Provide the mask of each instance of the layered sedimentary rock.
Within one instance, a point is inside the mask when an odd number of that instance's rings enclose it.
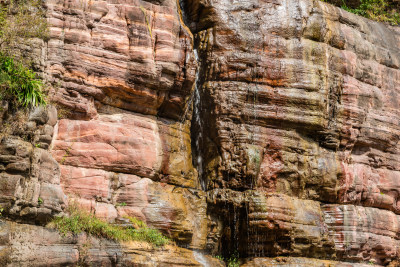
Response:
[[[173,246],[169,246],[162,248],[157,248],[144,243],[131,242],[120,244],[107,240],[92,237],[82,234],[75,236],[66,236],[64,237],[54,230],[32,225],[18,224],[4,221],[0,221],[0,263],[4,266],[35,266],[78,266],[82,265],[87,266],[202,266],[196,259],[196,255],[193,251]],[[203,256],[204,260],[212,266],[223,266],[218,260],[211,257]]]
[[[175,0],[159,1],[136,1],[46,1],[48,12],[50,28],[47,57],[49,79],[58,84],[54,98],[63,106],[73,110],[73,118],[92,119],[98,115],[98,105],[108,105],[143,114],[156,115],[177,119],[183,115],[187,97],[190,93],[195,78],[196,64],[193,53],[190,34],[183,26],[180,20],[177,4]]]
[[[205,193],[199,192],[197,173],[192,164],[189,126],[188,99],[192,91],[197,65],[194,57],[191,35],[182,22],[176,1],[104,1],[93,3],[89,1],[81,2],[47,1],[50,30],[47,52],[47,66],[46,73],[54,86],[53,98],[64,111],[64,119],[59,120],[52,145],[52,154],[59,163],[61,171],[61,183],[65,193],[74,201],[110,222],[124,222],[127,216],[140,218],[148,224],[161,230],[180,244],[194,248],[204,248],[207,228]]]
[[[202,178],[207,184],[210,191],[209,211],[213,216],[215,231],[210,234],[208,248],[225,252],[226,256],[238,250],[243,257],[273,257],[281,255],[383,264],[388,264],[399,257],[398,201],[399,195],[399,149],[400,37],[398,29],[364,19],[319,1],[198,1],[183,1],[187,23],[193,32],[200,60],[199,92],[197,119],[192,129],[200,144],[195,151],[201,158]],[[228,206],[229,212],[220,215],[218,210]]]
[[[262,266],[266,267],[275,266],[310,266],[331,267],[347,267],[351,266],[358,267],[364,267],[371,266],[371,264],[353,263],[340,262],[314,259],[305,258],[287,257],[278,257],[273,259],[269,258],[257,258],[253,260],[248,261],[241,266],[249,267],[247,266]]]
[[[3,139],[1,154],[1,172],[3,185],[1,189],[2,207],[6,207],[3,214],[21,222],[43,224],[55,215],[61,215],[68,203],[76,203],[99,217],[112,223],[127,224],[127,216],[139,218],[150,226],[160,230],[177,244],[194,249],[204,249],[206,242],[207,225],[205,193],[199,190],[196,169],[192,166],[190,132],[190,106],[189,99],[192,92],[197,66],[193,51],[193,40],[191,34],[181,20],[179,8],[175,0],[161,1],[45,1],[49,26],[49,40],[32,42],[32,57],[35,68],[51,85],[50,98],[57,105],[58,113],[50,123],[45,120],[36,123],[34,118],[26,124],[34,131],[38,131],[38,140],[25,140],[21,137]],[[209,261],[200,253],[175,249],[156,251],[150,248],[126,247],[122,250],[120,245],[110,241],[88,241],[64,239],[47,229],[16,225],[6,229],[12,238],[3,245],[12,249],[3,255],[11,265],[24,265],[35,260],[38,265],[59,265],[80,264],[79,250],[88,246],[93,246],[84,262],[90,265],[115,266],[114,257],[119,258],[117,266],[130,266],[140,264],[148,266],[165,265],[197,266],[199,261]],[[29,248],[23,245],[33,239],[37,238]],[[46,238],[42,239],[36,236],[41,231]],[[47,262],[44,258],[45,254],[50,255]]]
[[[33,110],[29,115],[25,124],[12,135],[8,135],[2,138],[0,145],[0,206],[4,212],[17,219],[22,218],[34,221],[43,221],[47,220],[53,216],[61,213],[67,204],[67,198],[62,189],[60,182],[60,168],[58,164],[52,156],[48,149],[52,139],[54,127],[57,121],[57,111],[52,105],[47,108],[40,107]],[[7,126],[11,128],[10,119],[6,119],[1,130],[6,131]]]
[[[237,255],[245,266],[335,266],[396,265],[400,256],[400,158],[399,154],[400,128],[400,29],[361,18],[319,1],[304,0],[264,1],[189,0],[125,1],[45,1],[50,31],[49,40],[33,42],[34,66],[52,86],[51,99],[57,104],[58,118],[54,109],[38,109],[32,112],[22,132],[2,139],[0,146],[0,200],[4,215],[20,223],[5,221],[0,224],[0,259],[11,266],[30,264],[60,266],[86,263],[95,266],[217,266],[221,263],[206,256],[203,252],[228,258]],[[172,246],[156,249],[141,243],[119,244],[82,235],[65,237],[53,230],[43,227],[45,221],[63,213],[68,202],[74,202],[110,223],[127,224],[127,216],[139,218],[188,250]],[[2,103],[0,119],[3,123],[6,103]],[[179,3],[189,31],[181,20]]]

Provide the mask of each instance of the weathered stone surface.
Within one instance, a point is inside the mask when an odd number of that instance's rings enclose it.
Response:
[[[366,202],[367,194],[355,189],[351,179],[362,166],[370,173],[383,173],[395,178],[399,177],[399,137],[398,104],[400,65],[399,34],[381,24],[372,22],[318,1],[284,1],[279,3],[249,2],[238,2],[233,5],[223,0],[210,3],[203,1],[187,1],[188,20],[191,19],[202,66],[201,109],[204,122],[205,136],[213,141],[203,145],[208,149],[213,148],[212,153],[208,152],[204,168],[207,177],[218,186],[241,189],[256,187],[271,191],[277,191],[300,197],[326,201]],[[397,199],[396,181],[379,187],[392,192]],[[198,10],[211,10],[212,16],[198,16]],[[382,205],[377,201],[368,201],[372,207]],[[377,179],[370,177],[371,184]],[[364,184],[369,180],[366,176]]]
[[[202,266],[196,259],[192,251],[174,246],[170,245],[163,248],[156,248],[144,243],[132,242],[120,244],[107,240],[99,239],[82,234],[75,236],[61,236],[57,231],[39,226],[20,224],[4,221],[0,221],[0,234],[1,238],[0,255],[0,263],[4,266],[72,266],[80,265],[89,266]],[[210,257],[205,257],[212,266],[223,266],[219,261]]]
[[[158,1],[104,1],[93,3],[89,1],[51,1],[46,1],[50,27],[50,39],[48,43],[47,60],[48,66],[46,72],[52,82],[57,85],[54,100],[73,111],[71,115],[76,118],[90,119],[97,117],[97,102],[144,114],[159,115],[177,119],[183,114],[186,104],[186,99],[190,94],[195,77],[196,64],[192,49],[190,33],[181,24],[176,0]]]
[[[208,197],[209,207],[214,214],[214,221],[222,221],[223,226],[219,228],[219,239],[222,239],[223,244],[208,242],[208,248],[212,250],[214,246],[222,246],[222,250],[238,251],[242,257],[274,257],[282,255],[290,255],[294,257],[300,257],[334,259],[341,259],[342,261],[371,263],[385,266],[398,259],[400,244],[399,235],[400,216],[390,211],[374,208],[349,205],[328,204],[322,205],[318,201],[305,200],[278,194],[264,193],[257,191],[238,192],[227,189],[217,189],[209,192]]]
[[[127,215],[136,217],[159,229],[183,246],[229,257],[237,252],[246,266],[362,266],[374,264],[396,266],[400,254],[400,181],[400,105],[400,30],[366,20],[319,1],[304,0],[264,1],[190,0],[180,1],[187,21],[194,34],[193,38],[180,19],[177,1],[77,1],[46,0],[51,39],[33,44],[37,57],[33,64],[53,86],[52,99],[60,105],[60,113],[64,119],[58,120],[55,108],[34,110],[23,131],[0,142],[0,201],[7,215],[14,219],[38,222],[62,211],[66,204],[66,195],[97,216],[111,222],[124,223]],[[85,236],[62,238],[54,231],[39,227],[4,223],[0,235],[0,259],[14,266],[31,264],[44,265],[72,265],[85,263],[96,266],[192,266],[221,264],[199,252],[172,247],[156,250],[141,244],[116,244],[110,241],[90,239]],[[191,99],[197,65],[192,40],[197,51],[200,66],[194,99]],[[199,175],[192,164],[192,142]],[[0,111],[2,120],[7,112]]]
[[[63,164],[79,167],[94,168],[103,169],[116,172],[122,172],[136,174],[145,177],[153,178],[159,170],[162,160],[160,157],[162,152],[161,143],[157,130],[157,124],[153,121],[144,118],[133,116],[115,115],[107,116],[109,115],[101,116],[100,120],[90,121],[82,121],[60,120],[58,127],[58,132],[53,147],[53,153],[56,159]]]
[[[181,2],[186,13],[185,18],[193,32],[200,61],[200,71],[198,87],[198,99],[194,101],[195,116],[192,131],[197,139],[196,153],[201,156],[202,177],[214,198],[209,199],[210,212],[216,231],[208,236],[210,251],[221,251],[228,256],[238,250],[241,256],[274,257],[279,255],[374,263],[385,265],[399,257],[398,200],[399,196],[400,160],[399,96],[400,92],[400,37],[398,29],[364,19],[319,1],[297,0],[275,1],[214,1],[190,0]]]
[[[127,216],[137,218],[142,220],[152,227],[159,229],[178,243],[192,248],[201,249],[205,248],[207,232],[206,205],[206,200],[204,192],[193,189],[187,189],[163,183],[155,182],[147,178],[141,178],[135,175],[125,174],[117,174],[95,169],[87,169],[61,165],[61,182],[65,193],[69,195],[72,201],[76,201],[86,210],[94,212],[96,216],[112,222],[125,222]]]
[[[53,146],[53,154],[57,161],[64,165],[79,167],[103,169],[109,171],[133,174],[151,179],[194,188],[198,187],[197,174],[192,165],[191,158],[190,136],[185,130],[188,126],[181,126],[180,123],[167,124],[150,117],[146,117],[135,114],[127,114],[100,115],[97,120],[87,121],[75,121],[63,119],[59,121],[58,128]]]
[[[17,129],[0,139],[0,204],[3,209],[3,213],[9,215],[18,220],[27,219],[34,221],[43,221],[48,219],[53,215],[60,213],[66,205],[67,199],[60,185],[60,170],[58,164],[47,149],[51,143],[53,132],[53,126],[48,123],[51,117],[57,117],[57,113],[53,106],[47,108],[40,107],[32,110],[23,126],[23,131]],[[8,122],[13,119],[8,118]],[[54,124],[54,120],[49,123]],[[47,142],[42,142],[45,138]]]
[[[342,262],[323,260],[303,258],[289,257],[279,257],[277,258],[257,258],[250,260],[246,262],[240,266],[247,267],[255,267],[284,266],[288,266],[305,267],[309,266],[330,267],[360,267],[377,266],[381,265],[376,265],[372,263],[364,264],[360,263]]]
[[[205,194],[198,190],[197,172],[192,166],[190,135],[189,97],[192,92],[197,64],[194,57],[191,33],[182,23],[176,1],[138,1],[133,2],[119,1],[105,1],[94,4],[87,2],[46,1],[50,27],[50,38],[48,42],[46,75],[55,88],[53,98],[60,106],[68,109],[65,119],[59,120],[55,130],[52,154],[61,166],[61,183],[65,192],[87,209],[94,212],[97,216],[113,222],[123,221],[126,215],[140,218],[150,225],[163,231],[179,243],[192,248],[203,249],[205,244],[207,222]]]
[[[398,259],[400,244],[399,238],[400,226],[400,216],[388,211],[379,209],[349,205],[322,205],[325,216],[325,223],[327,224],[330,234],[335,242],[335,250],[339,258],[351,261],[360,261],[376,263],[386,266],[393,260]]]

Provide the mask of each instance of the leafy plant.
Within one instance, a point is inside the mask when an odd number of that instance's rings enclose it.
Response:
[[[2,53],[0,53],[0,99],[5,99],[15,103],[17,105],[15,106],[30,107],[46,104],[45,95],[42,90],[43,86],[41,80],[37,79],[35,73],[22,65],[22,63],[17,62],[11,57],[9,57]]]
[[[215,258],[221,261],[224,261],[224,258],[220,255],[216,255]]]
[[[221,261],[222,261],[226,262],[226,266],[229,267],[238,267],[240,266],[239,257],[238,253],[233,253],[229,258],[225,258],[220,255],[215,256],[215,258]]]
[[[240,266],[239,259],[237,255],[233,255],[228,259],[227,263],[227,267],[238,267]]]
[[[38,200],[38,205],[44,204],[43,203],[43,199],[39,197]]]
[[[376,21],[389,23],[393,25],[400,25],[400,8],[396,7],[394,3],[392,4],[387,0],[360,0],[361,4],[359,6],[355,6],[349,7],[345,0],[342,0],[341,8],[345,9],[347,11]],[[323,2],[334,3],[334,0],[322,0]]]
[[[119,225],[114,225],[106,222],[98,218],[96,218],[94,214],[87,212],[81,209],[75,204],[71,204],[68,209],[69,216],[57,217],[49,224],[49,226],[57,229],[65,235],[69,233],[72,234],[77,234],[84,232],[97,237],[101,237],[118,241],[142,241],[147,242],[156,246],[164,246],[170,241],[156,229],[148,228],[147,226],[136,229],[123,227]]]
[[[127,203],[125,202],[121,202],[123,203],[117,203],[116,206],[121,206],[122,207],[127,206]]]

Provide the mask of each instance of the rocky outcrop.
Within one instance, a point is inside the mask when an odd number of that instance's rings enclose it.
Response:
[[[240,256],[243,266],[397,266],[400,255],[400,169],[399,158],[400,124],[400,33],[399,29],[367,20],[317,0],[253,1],[198,0],[100,1],[45,1],[50,31],[50,40],[34,42],[35,66],[52,86],[51,97],[57,106],[59,117],[53,108],[33,110],[21,133],[2,139],[0,146],[0,202],[8,218],[19,222],[3,221],[0,226],[1,260],[12,267],[30,264],[58,266],[80,264],[96,266],[218,266],[221,262],[204,255]],[[43,227],[46,220],[62,212],[70,200],[111,223],[125,224],[128,216],[139,218],[171,238],[178,246],[154,248],[144,244],[120,244],[83,235],[62,236],[54,230]],[[5,118],[6,104],[2,103],[0,114],[1,123]]]
[[[132,242],[121,244],[88,236],[83,233],[77,236],[62,236],[57,231],[36,226],[20,224],[4,221],[0,221],[0,253],[2,266],[21,266],[114,266],[202,266],[196,259],[196,255],[193,251],[173,246],[169,246],[162,248],[153,247],[145,243]],[[203,255],[204,260],[213,266],[223,266],[218,260]]]
[[[185,8],[187,22],[193,32],[200,60],[198,123],[193,125],[193,133],[200,131],[200,143],[195,152],[202,157],[200,168],[205,172],[202,177],[215,200],[208,203],[217,229],[210,240],[219,235],[224,244],[212,243],[208,246],[228,255],[238,250],[243,257],[273,257],[281,255],[386,264],[398,258],[399,239],[398,220],[399,141],[400,37],[398,30],[359,17],[319,1],[192,1],[181,1]],[[223,207],[229,207],[229,212],[237,215],[218,215]]]
[[[195,77],[196,65],[193,53],[190,34],[183,26],[180,19],[176,0],[156,1],[136,1],[102,1],[94,3],[90,1],[46,1],[48,12],[51,38],[48,43],[47,60],[48,64],[47,73],[54,84],[58,84],[54,97],[57,102],[73,111],[71,115],[75,118],[88,119],[96,118],[99,106],[112,106],[139,113],[177,119],[183,115],[187,98],[190,94]]]
[[[190,32],[181,21],[180,10],[175,0],[159,1],[139,1],[117,1],[45,1],[49,26],[49,40],[32,42],[32,57],[35,68],[52,86],[50,93],[51,99],[57,106],[59,115],[48,126],[45,121],[27,122],[31,130],[44,129],[44,133],[40,133],[40,140],[25,142],[19,139],[17,143],[2,139],[5,147],[1,152],[4,162],[5,177],[1,197],[12,203],[4,213],[15,220],[26,223],[44,223],[53,216],[62,212],[68,202],[75,202],[109,222],[125,224],[128,216],[136,217],[161,231],[179,245],[193,249],[205,249],[208,222],[206,214],[206,194],[200,190],[196,169],[192,166],[190,132],[190,97],[192,93],[197,67],[193,51],[193,39]],[[76,264],[77,247],[85,246],[78,241],[66,241],[45,229],[37,227],[30,238],[34,239],[34,232],[42,232],[46,235],[52,235],[51,241],[38,238],[30,248],[24,248],[24,236],[9,242],[19,244],[9,253],[11,265],[23,265],[36,259],[39,265],[63,265]],[[189,265],[197,266],[199,262],[208,261],[200,252],[163,250],[140,249],[128,248],[127,257],[117,266],[146,265]],[[107,266],[115,264],[105,256],[114,251],[122,251],[118,244],[93,241],[87,242],[96,247],[90,264]],[[17,169],[33,163],[35,172],[23,168],[25,181],[12,170],[11,161]],[[29,227],[18,225],[8,230],[13,237],[20,227]],[[37,259],[50,254],[49,262]],[[61,253],[60,247],[69,247]],[[47,149],[51,143],[50,154]]]
[[[240,266],[250,267],[248,266],[262,266],[266,267],[275,266],[311,266],[332,267],[332,266],[339,267],[346,267],[350,266],[359,267],[366,267],[371,266],[371,264],[353,263],[340,262],[314,259],[303,258],[289,257],[279,257],[274,259],[268,258],[258,258],[249,261]]]
[[[84,207],[110,222],[124,222],[126,216],[138,217],[151,226],[160,229],[178,243],[192,248],[203,249],[205,245],[207,227],[205,194],[199,191],[197,172],[192,166],[189,124],[186,120],[190,118],[188,99],[191,94],[197,66],[193,51],[191,34],[181,21],[176,1],[125,1],[81,2],[47,1],[51,37],[48,42],[46,74],[55,87],[53,98],[64,111],[64,119],[59,120],[52,145],[52,154],[61,166],[61,183],[65,193]]]
[[[60,185],[60,169],[58,164],[54,159],[48,150],[50,144],[52,139],[53,129],[57,121],[57,110],[52,106],[45,108],[40,107],[33,110],[29,115],[26,123],[12,134],[2,138],[0,145],[0,205],[5,213],[17,219],[45,221],[53,216],[62,212],[66,205],[67,199]],[[7,127],[11,127],[9,119],[5,121],[3,131],[7,131]]]

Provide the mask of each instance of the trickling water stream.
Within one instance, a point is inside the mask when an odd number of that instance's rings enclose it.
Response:
[[[194,258],[201,264],[202,264],[203,267],[212,267],[203,253],[199,251],[195,250],[196,251],[193,251]]]
[[[202,155],[203,137],[203,121],[201,116],[202,106],[200,89],[201,91],[200,72],[198,69],[196,76],[194,95],[193,102],[193,109],[192,128],[195,131],[192,131],[194,137],[195,151],[195,167],[197,168],[199,180],[202,189],[205,191],[207,190],[207,182],[203,175],[203,159]],[[194,49],[195,58],[198,63],[201,64],[199,58],[198,54],[197,49]],[[199,70],[201,67],[199,65]]]

